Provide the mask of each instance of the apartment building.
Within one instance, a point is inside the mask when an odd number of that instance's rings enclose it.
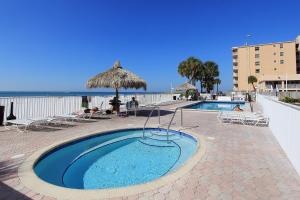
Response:
[[[300,48],[299,44],[300,42],[300,35],[293,41],[278,42],[265,44],[250,45],[232,48],[233,68],[233,91],[253,91],[253,86],[248,84],[248,76],[253,75],[259,80],[255,86],[257,90],[264,91],[277,90],[282,91],[286,90],[291,91],[300,91]]]

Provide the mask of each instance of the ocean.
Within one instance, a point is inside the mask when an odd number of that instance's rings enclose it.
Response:
[[[56,92],[38,91],[40,92],[33,91],[35,92],[29,91],[0,91],[0,97],[11,97],[30,96],[108,96],[115,95],[115,92],[75,92],[77,91],[69,92]],[[145,94],[158,94],[163,92],[121,92],[118,94],[122,95],[126,95]]]

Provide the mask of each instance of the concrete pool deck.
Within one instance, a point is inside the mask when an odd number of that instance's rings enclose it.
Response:
[[[206,151],[202,159],[198,161],[192,169],[176,180],[152,190],[115,199],[236,199],[300,199],[300,178],[274,137],[268,127],[256,127],[239,125],[223,124],[219,123],[216,117],[217,113],[200,111],[197,112],[188,110],[183,113],[184,119],[184,126],[192,132],[206,138]],[[16,131],[8,131],[0,126],[0,199],[67,199],[63,196],[58,198],[40,193],[40,191],[30,189],[21,182],[18,173],[18,168],[30,155],[39,150],[55,143],[76,137],[83,136],[87,133],[100,132],[104,130],[130,128],[143,126],[146,116],[131,116],[124,118],[114,117],[110,119],[97,120],[91,123],[79,123],[75,126],[55,131],[33,131],[26,133],[20,133]],[[167,112],[161,118],[162,123],[168,123],[171,117],[171,112]],[[168,106],[162,106],[161,110],[172,111],[177,105],[170,105]],[[180,114],[178,113],[175,118],[177,124],[173,127],[180,125]],[[157,119],[153,118],[149,121],[152,127],[157,124]]]

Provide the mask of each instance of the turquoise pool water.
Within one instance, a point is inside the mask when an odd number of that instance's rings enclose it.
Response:
[[[245,108],[245,102],[220,102],[214,101],[216,102],[202,102],[185,107],[191,109],[207,110],[211,110],[226,111],[232,111],[233,109],[236,105],[240,105],[240,108],[243,109]]]
[[[197,142],[192,136],[176,131],[169,131],[169,141],[167,141],[166,130],[162,129],[146,129],[145,136],[143,139],[143,131],[140,129],[132,129],[130,130],[124,130],[95,136],[66,144],[51,151],[41,158],[36,164],[34,168],[35,173],[43,180],[56,185],[69,188],[86,189],[94,189],[115,188],[139,184],[154,180],[178,168],[196,152]]]

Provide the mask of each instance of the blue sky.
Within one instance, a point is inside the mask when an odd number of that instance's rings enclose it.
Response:
[[[169,90],[171,81],[175,86],[186,81],[177,74],[178,63],[190,56],[195,56],[204,61],[213,60],[219,64],[222,90],[232,89],[232,70],[231,47],[245,44],[247,34],[252,33],[251,44],[277,41],[292,40],[300,33],[299,11],[300,1],[238,0],[163,0],[38,0],[0,0],[0,90],[29,91],[85,91],[85,83],[90,77],[111,67],[115,60],[119,59],[124,67],[134,72],[145,79],[148,84],[148,91],[164,91]]]

